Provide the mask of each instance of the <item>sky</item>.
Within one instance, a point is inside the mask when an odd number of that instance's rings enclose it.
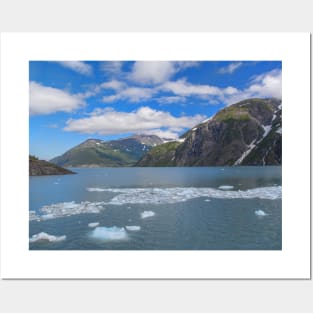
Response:
[[[187,130],[211,116],[224,107],[245,99],[258,97],[263,98],[275,97],[281,99],[282,65],[280,61],[29,61],[29,124],[30,154],[48,160],[63,153],[73,147],[90,138],[109,140],[122,138],[137,134],[154,134],[164,138],[177,138]]]

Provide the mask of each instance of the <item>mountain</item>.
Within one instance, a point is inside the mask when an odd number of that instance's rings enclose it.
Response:
[[[257,99],[256,98],[242,101],[227,107],[219,111],[215,116],[204,121],[187,132],[177,141],[168,142],[154,148],[142,157],[136,166],[214,166],[237,165],[280,165],[282,162],[282,136],[281,129],[282,125],[281,112],[281,100],[275,99]]]
[[[51,159],[50,161],[60,166],[73,167],[104,167],[127,166],[132,166],[147,152],[153,147],[163,143],[164,141],[156,135],[135,135],[130,137],[117,140],[107,141],[96,139],[89,139],[69,150],[62,155]]]
[[[75,173],[71,171],[51,163],[43,160],[39,160],[39,159],[33,156],[29,156],[29,175],[32,176],[54,175],[56,175],[75,174]]]

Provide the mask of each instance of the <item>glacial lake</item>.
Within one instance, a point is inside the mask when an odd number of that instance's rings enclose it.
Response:
[[[65,175],[30,177],[29,182],[30,201],[29,206],[29,250],[282,250],[282,174],[280,166],[244,167],[233,167],[154,168],[73,168],[77,175]]]

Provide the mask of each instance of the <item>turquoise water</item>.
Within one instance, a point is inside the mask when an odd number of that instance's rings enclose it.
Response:
[[[268,167],[160,168],[121,168],[75,169],[76,175],[30,177],[30,220],[29,225],[30,249],[61,250],[201,250],[280,250],[282,246],[281,225],[282,206],[281,197],[281,167],[269,166]]]

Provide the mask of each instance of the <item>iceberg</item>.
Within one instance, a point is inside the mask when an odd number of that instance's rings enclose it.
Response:
[[[88,227],[93,228],[99,226],[100,223],[98,222],[93,222],[95,223],[90,223],[89,222]]]
[[[65,235],[61,236],[58,236],[50,235],[44,232],[40,232],[40,233],[33,235],[29,240],[30,243],[38,242],[39,241],[57,242],[62,241],[66,239],[66,237]]]
[[[152,211],[145,211],[141,213],[141,218],[143,219],[154,216],[156,214]]]
[[[128,238],[127,234],[124,228],[123,227],[121,228],[114,226],[112,227],[96,227],[92,232],[90,235],[91,238],[106,241],[112,241],[127,240]]]
[[[255,213],[257,216],[265,216],[269,214],[266,213],[262,210],[256,210]]]
[[[138,231],[142,228],[139,226],[125,226],[126,230],[131,231]]]

